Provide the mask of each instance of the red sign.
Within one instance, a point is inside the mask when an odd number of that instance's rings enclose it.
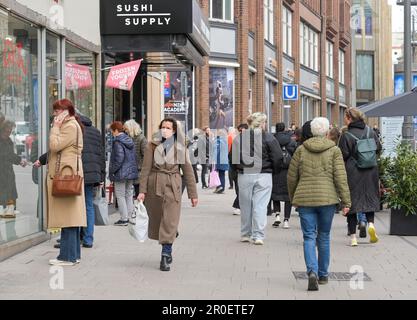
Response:
[[[3,41],[3,67],[9,70],[6,77],[9,82],[16,83],[21,83],[23,79],[28,73],[27,63],[24,59],[23,54],[22,43],[16,43],[8,38]]]
[[[141,65],[142,59],[140,60],[134,61],[112,67],[109,73],[106,83],[106,87],[114,88],[129,91],[131,90],[133,83],[139,70]]]
[[[65,70],[66,84],[66,90],[75,90],[87,88],[91,88],[93,83],[89,67],[71,63],[67,62]]]

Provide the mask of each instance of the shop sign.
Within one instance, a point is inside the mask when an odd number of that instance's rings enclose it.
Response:
[[[65,66],[66,90],[75,90],[87,88],[91,88],[93,83],[89,67],[71,63],[66,62]]]
[[[108,35],[143,34],[175,34],[192,33],[193,29],[193,0],[177,0],[173,1],[161,0],[100,0],[100,15],[101,35]]]
[[[3,40],[3,50],[2,54],[3,58],[3,67],[10,70],[10,72],[7,72],[6,79],[11,82],[16,84],[21,83],[28,73],[28,69],[24,57],[24,51],[21,43],[17,43],[7,38]]]
[[[130,62],[112,67],[109,73],[106,83],[106,87],[114,88],[123,90],[130,91],[133,85],[133,83],[139,70],[141,65],[142,59]]]

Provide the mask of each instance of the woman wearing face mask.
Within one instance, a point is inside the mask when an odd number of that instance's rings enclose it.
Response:
[[[162,250],[160,266],[160,271],[170,271],[170,265],[172,262],[172,245],[176,237],[179,223],[181,208],[181,189],[182,183],[181,170],[187,188],[189,199],[191,199],[192,206],[196,207],[198,203],[198,198],[193,170],[189,159],[188,152],[185,146],[185,137],[183,133],[178,131],[177,122],[171,118],[166,118],[160,124],[158,133],[154,135],[145,152],[143,164],[140,179],[140,193],[138,197],[138,201],[144,201],[149,215],[149,222],[148,235],[150,239],[157,240],[162,246]]]

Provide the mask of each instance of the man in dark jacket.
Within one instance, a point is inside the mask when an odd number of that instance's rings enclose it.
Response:
[[[91,120],[84,115],[80,115],[80,119],[84,126],[83,142],[84,146],[82,153],[82,159],[84,175],[85,198],[87,214],[87,227],[82,229],[81,235],[83,240],[83,247],[92,249],[94,237],[95,214],[93,202],[96,187],[105,182],[106,173],[105,152],[103,143],[100,131],[93,126]]]
[[[283,154],[284,158],[283,165],[279,172],[274,173],[273,178],[273,182],[272,199],[276,216],[276,220],[273,224],[273,227],[279,227],[280,223],[281,223],[279,210],[276,210],[280,207],[280,203],[282,200],[285,204],[284,230],[289,228],[289,221],[291,213],[292,207],[289,197],[287,183],[287,178],[289,163],[297,147],[296,142],[291,139],[292,133],[293,132],[285,131],[285,123],[276,123],[276,132],[275,137],[279,143],[281,147]]]

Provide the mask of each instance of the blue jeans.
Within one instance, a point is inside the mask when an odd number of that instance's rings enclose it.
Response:
[[[93,238],[94,233],[95,217],[95,212],[93,203],[94,195],[94,191],[95,189],[93,185],[85,185],[85,199],[87,219],[87,227],[82,228],[81,232],[83,241],[84,244],[89,245],[93,245],[94,237]]]
[[[358,213],[357,214],[357,218],[358,222],[363,222],[367,223],[368,222],[366,216],[366,214],[362,212]]]
[[[220,182],[221,182],[221,187],[224,191],[225,187],[225,171],[223,170],[218,170]]]
[[[320,277],[328,277],[328,270],[330,262],[330,233],[333,219],[336,208],[335,204],[330,206],[312,207],[300,207],[299,212],[304,241],[304,256],[307,269],[307,273],[314,272]],[[318,249],[318,257],[317,259],[316,244]]]
[[[75,263],[77,259],[81,259],[81,254],[80,231],[80,227],[70,227],[68,228],[62,228],[61,232],[60,253],[57,259],[63,261],[71,262]]]
[[[239,198],[241,213],[241,237],[249,237],[255,240],[264,240],[265,236],[265,230],[267,223],[267,208],[271,198],[272,188],[272,174],[239,174],[238,178],[239,192]]]

